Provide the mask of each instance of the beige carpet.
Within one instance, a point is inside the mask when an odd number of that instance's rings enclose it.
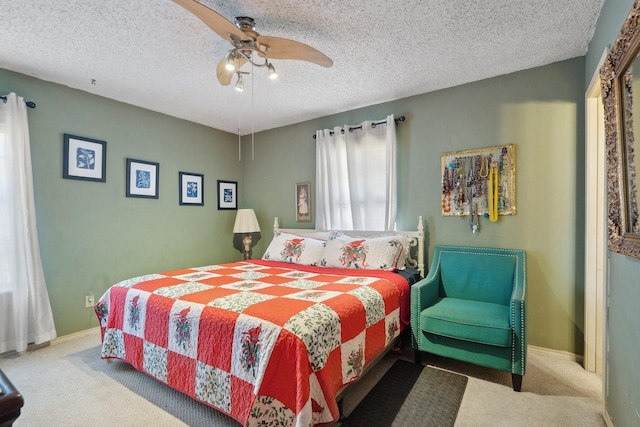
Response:
[[[179,426],[194,425],[193,420],[176,418],[162,403],[155,404],[142,394],[137,394],[112,377],[92,367],[94,361],[86,361],[85,356],[99,353],[100,338],[98,329],[55,341],[52,345],[20,354],[12,354],[0,356],[0,367],[25,397],[25,406],[15,426],[88,426],[101,425],[134,426]],[[423,363],[450,370],[469,377],[455,427],[476,426],[558,426],[603,427],[601,389],[601,377],[585,372],[579,364],[565,359],[531,351],[521,393],[513,392],[509,374],[435,357],[423,356]],[[345,412],[349,413],[366,394],[366,389],[389,368],[397,356],[389,356],[379,364],[380,369],[372,373],[360,389],[356,388],[345,399]],[[216,412],[210,412],[212,427],[239,427],[238,423]],[[186,398],[180,405],[189,412],[202,409],[200,405]],[[172,393],[170,389],[152,380],[147,387],[160,389],[159,393]],[[413,354],[407,349],[401,358],[411,360]],[[144,376],[123,366],[127,374]]]

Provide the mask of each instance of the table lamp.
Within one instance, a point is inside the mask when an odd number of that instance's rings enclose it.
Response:
[[[252,248],[261,239],[260,228],[255,213],[253,209],[238,209],[233,230],[234,235],[233,244],[236,249],[243,253],[243,259],[251,259]]]

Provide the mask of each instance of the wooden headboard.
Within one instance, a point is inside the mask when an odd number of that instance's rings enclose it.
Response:
[[[332,230],[339,231],[348,236],[353,237],[365,237],[402,235],[408,237],[410,248],[407,263],[410,267],[415,268],[420,271],[420,276],[425,277],[424,250],[424,234],[423,217],[419,215],[417,229],[410,231],[401,231],[397,230],[391,231],[371,231],[349,230]],[[322,230],[310,229],[288,229],[280,228],[278,217],[275,217],[273,227],[274,231],[274,235],[279,232],[283,232],[312,237]]]

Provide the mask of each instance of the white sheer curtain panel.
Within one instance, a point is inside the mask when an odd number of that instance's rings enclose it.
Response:
[[[0,353],[12,350],[24,351],[29,343],[39,344],[54,339],[56,335],[50,303],[43,272],[37,235],[27,112],[24,99],[11,92],[6,101],[0,100]]]
[[[351,126],[337,127],[332,130],[325,129],[316,131],[316,229],[370,230],[394,230],[397,204],[396,133],[394,117],[390,114],[385,123],[374,125],[373,121],[367,121],[356,127]]]

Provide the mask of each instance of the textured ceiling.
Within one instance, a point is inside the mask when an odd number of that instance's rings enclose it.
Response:
[[[236,16],[253,16],[259,34],[292,39],[313,46],[334,60],[334,67],[328,68],[301,61],[273,60],[280,77],[275,81],[269,81],[266,70],[256,68],[243,93],[217,83],[215,67],[231,46],[185,9],[169,0],[0,0],[0,67],[234,133],[248,134],[370,105],[445,88],[585,55],[604,0],[339,0],[242,0],[236,1],[200,0],[232,22]]]

